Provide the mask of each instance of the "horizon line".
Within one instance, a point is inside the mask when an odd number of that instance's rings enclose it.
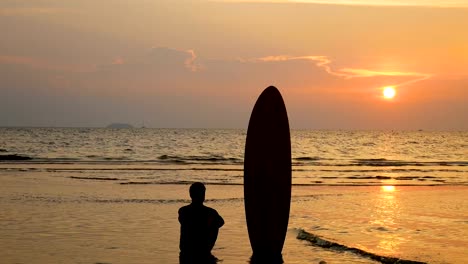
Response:
[[[221,127],[142,127],[120,128],[111,128],[104,126],[8,126],[0,125],[0,129],[7,128],[17,128],[21,129],[25,128],[62,129],[112,129],[116,130],[135,129],[166,129],[170,130],[175,129],[179,129],[194,130],[198,129],[213,130],[247,130],[247,128]],[[429,128],[409,129],[401,129],[393,128],[395,129],[383,128],[305,128],[290,128],[290,130],[294,130],[298,131],[302,130],[321,131],[386,131],[391,132],[395,131],[406,132],[468,132],[468,129],[433,129]]]

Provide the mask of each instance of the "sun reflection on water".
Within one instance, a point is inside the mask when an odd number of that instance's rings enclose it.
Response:
[[[377,247],[377,251],[382,254],[387,255],[391,255],[393,256],[398,254],[400,244],[403,242],[397,231],[401,228],[397,224],[400,213],[400,205],[396,191],[396,187],[392,185],[381,186],[381,190],[380,194],[375,202],[375,211],[372,217],[371,223],[373,227],[371,229],[373,233],[376,232],[376,236],[379,240]]]
[[[394,192],[396,190],[395,186],[383,186],[381,187],[382,191],[387,192]]]

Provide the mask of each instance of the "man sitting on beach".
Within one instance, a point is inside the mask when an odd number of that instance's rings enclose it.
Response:
[[[178,212],[179,216],[178,219],[181,225],[180,244],[180,264],[195,264],[216,263],[216,258],[210,253],[217,239],[219,228],[224,225],[224,221],[217,211],[209,207],[203,205],[205,198],[205,193],[206,189],[203,183],[198,182],[191,184],[189,191],[192,202],[191,204],[181,207]]]

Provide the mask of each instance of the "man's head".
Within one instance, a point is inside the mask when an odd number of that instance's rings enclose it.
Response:
[[[192,202],[195,203],[203,203],[205,199],[205,193],[206,189],[203,183],[199,182],[196,182],[191,185],[189,191],[191,199],[192,197]]]

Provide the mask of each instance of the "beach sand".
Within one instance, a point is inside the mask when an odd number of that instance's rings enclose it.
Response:
[[[177,209],[189,202],[188,185],[181,184],[155,185],[122,185],[112,181],[75,179],[42,173],[0,174],[0,224],[1,228],[0,251],[3,263],[178,263],[179,224],[177,220]],[[365,187],[327,186],[294,186],[289,226],[283,253],[285,264],[314,263],[376,263],[370,260],[345,251],[336,251],[313,246],[309,242],[296,239],[298,229],[303,229],[329,240],[377,254],[432,263],[464,263],[468,257],[468,186],[425,186],[389,187],[369,186]],[[206,205],[215,208],[227,222],[220,232],[213,254],[225,263],[247,263],[251,254],[244,214],[242,185],[207,185]]]

